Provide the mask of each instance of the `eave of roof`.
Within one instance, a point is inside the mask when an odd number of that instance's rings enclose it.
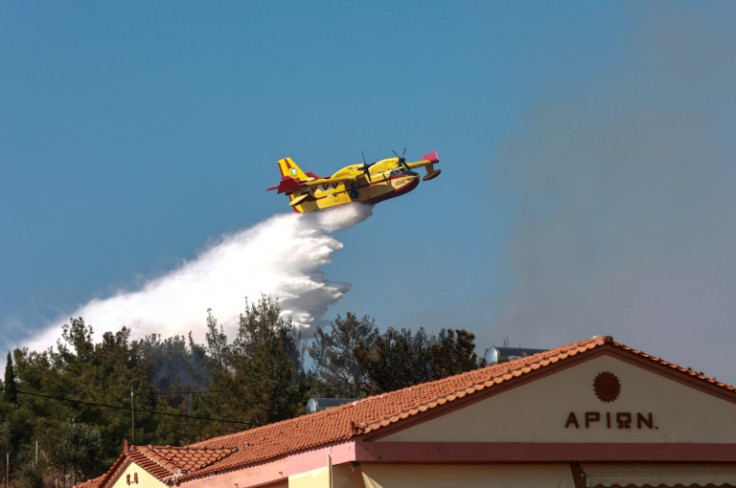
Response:
[[[82,483],[75,485],[74,488],[96,488],[101,485],[102,479],[106,477],[105,476],[104,474],[96,478],[90,479]]]
[[[189,473],[203,469],[236,452],[238,448],[191,447],[159,446],[129,446],[126,440],[124,447],[124,452],[104,475],[76,486],[76,488],[95,488],[104,486],[116,478],[133,462],[163,483],[169,485],[176,483],[178,479]]]

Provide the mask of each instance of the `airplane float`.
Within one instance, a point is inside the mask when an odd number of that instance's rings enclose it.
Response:
[[[407,163],[403,155],[385,159],[369,164],[365,163],[346,166],[329,177],[322,178],[311,172],[305,172],[289,157],[279,160],[278,165],[282,176],[280,183],[267,189],[286,194],[294,211],[300,213],[321,210],[353,202],[358,202],[370,205],[405,194],[417,187],[419,183],[419,174],[412,170],[423,166],[427,171],[422,181],[428,181],[438,176],[442,170],[433,168],[435,164],[440,162],[436,151],[424,155],[420,161]]]

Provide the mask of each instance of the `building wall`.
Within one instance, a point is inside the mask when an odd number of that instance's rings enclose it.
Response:
[[[341,465],[333,466],[333,471],[332,475],[333,479],[333,484],[332,488],[362,488],[365,486],[363,480],[362,470],[360,466]]]
[[[123,472],[113,484],[111,488],[168,488],[167,485],[157,479],[135,463],[131,463]]]
[[[289,477],[288,484],[288,488],[330,488],[330,480],[329,469],[328,467],[321,468],[293,475]]]
[[[283,459],[271,462],[262,464],[220,473],[204,477],[187,480],[179,485],[179,488],[214,488],[218,487],[227,488],[242,488],[253,487],[284,488],[288,488],[288,475],[287,462]]]
[[[293,475],[289,477],[288,488],[364,488],[365,486],[362,471],[360,466],[342,465],[335,465],[330,468],[325,467],[306,472]]]
[[[440,465],[418,464],[364,464],[360,466],[334,466],[330,483],[329,468],[322,468],[289,477],[288,488],[360,488],[449,487],[454,486],[472,488],[502,487],[507,488],[574,488],[571,471],[569,465],[563,464],[551,465]]]
[[[378,464],[362,466],[365,488],[393,488],[414,487],[431,488],[452,487],[475,488],[575,488],[570,467],[566,464],[546,465],[521,464],[517,465],[457,465]]]

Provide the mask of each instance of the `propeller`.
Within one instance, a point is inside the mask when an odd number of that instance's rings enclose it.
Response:
[[[406,164],[405,155],[407,148],[405,147],[403,151],[401,156],[399,156],[397,152],[393,149],[392,151],[396,156],[399,160],[399,164],[405,167],[407,170],[410,169]]]
[[[365,158],[364,152],[362,150],[361,153],[363,160],[363,166],[362,168],[365,175],[368,181],[371,182],[371,179],[369,169],[371,165],[367,164]]]

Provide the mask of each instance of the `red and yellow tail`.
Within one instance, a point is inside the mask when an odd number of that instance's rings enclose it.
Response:
[[[303,182],[319,179],[316,175],[310,172],[304,172],[291,158],[287,157],[278,161],[278,164],[281,175],[281,179],[280,183],[267,189],[268,190],[278,190],[279,195],[283,193],[287,195],[290,201],[290,205],[295,211],[300,213],[303,211],[300,205],[311,196],[308,190],[303,191]]]
[[[281,175],[281,179],[280,183],[267,189],[268,190],[278,190],[277,193],[282,194],[286,194],[294,211],[300,213],[305,211],[302,206],[305,202],[315,200],[306,182],[320,180],[320,177],[311,172],[304,172],[291,158],[287,157],[277,161]]]
[[[301,189],[301,182],[309,181],[317,178],[311,173],[305,173],[292,159],[287,157],[278,161],[278,164],[281,175],[281,179],[280,184],[267,188],[267,190],[278,190],[278,194],[285,193],[289,194]]]
[[[278,164],[282,177],[284,176],[297,179],[300,181],[306,181],[310,179],[309,177],[291,158],[287,157],[278,161]]]

